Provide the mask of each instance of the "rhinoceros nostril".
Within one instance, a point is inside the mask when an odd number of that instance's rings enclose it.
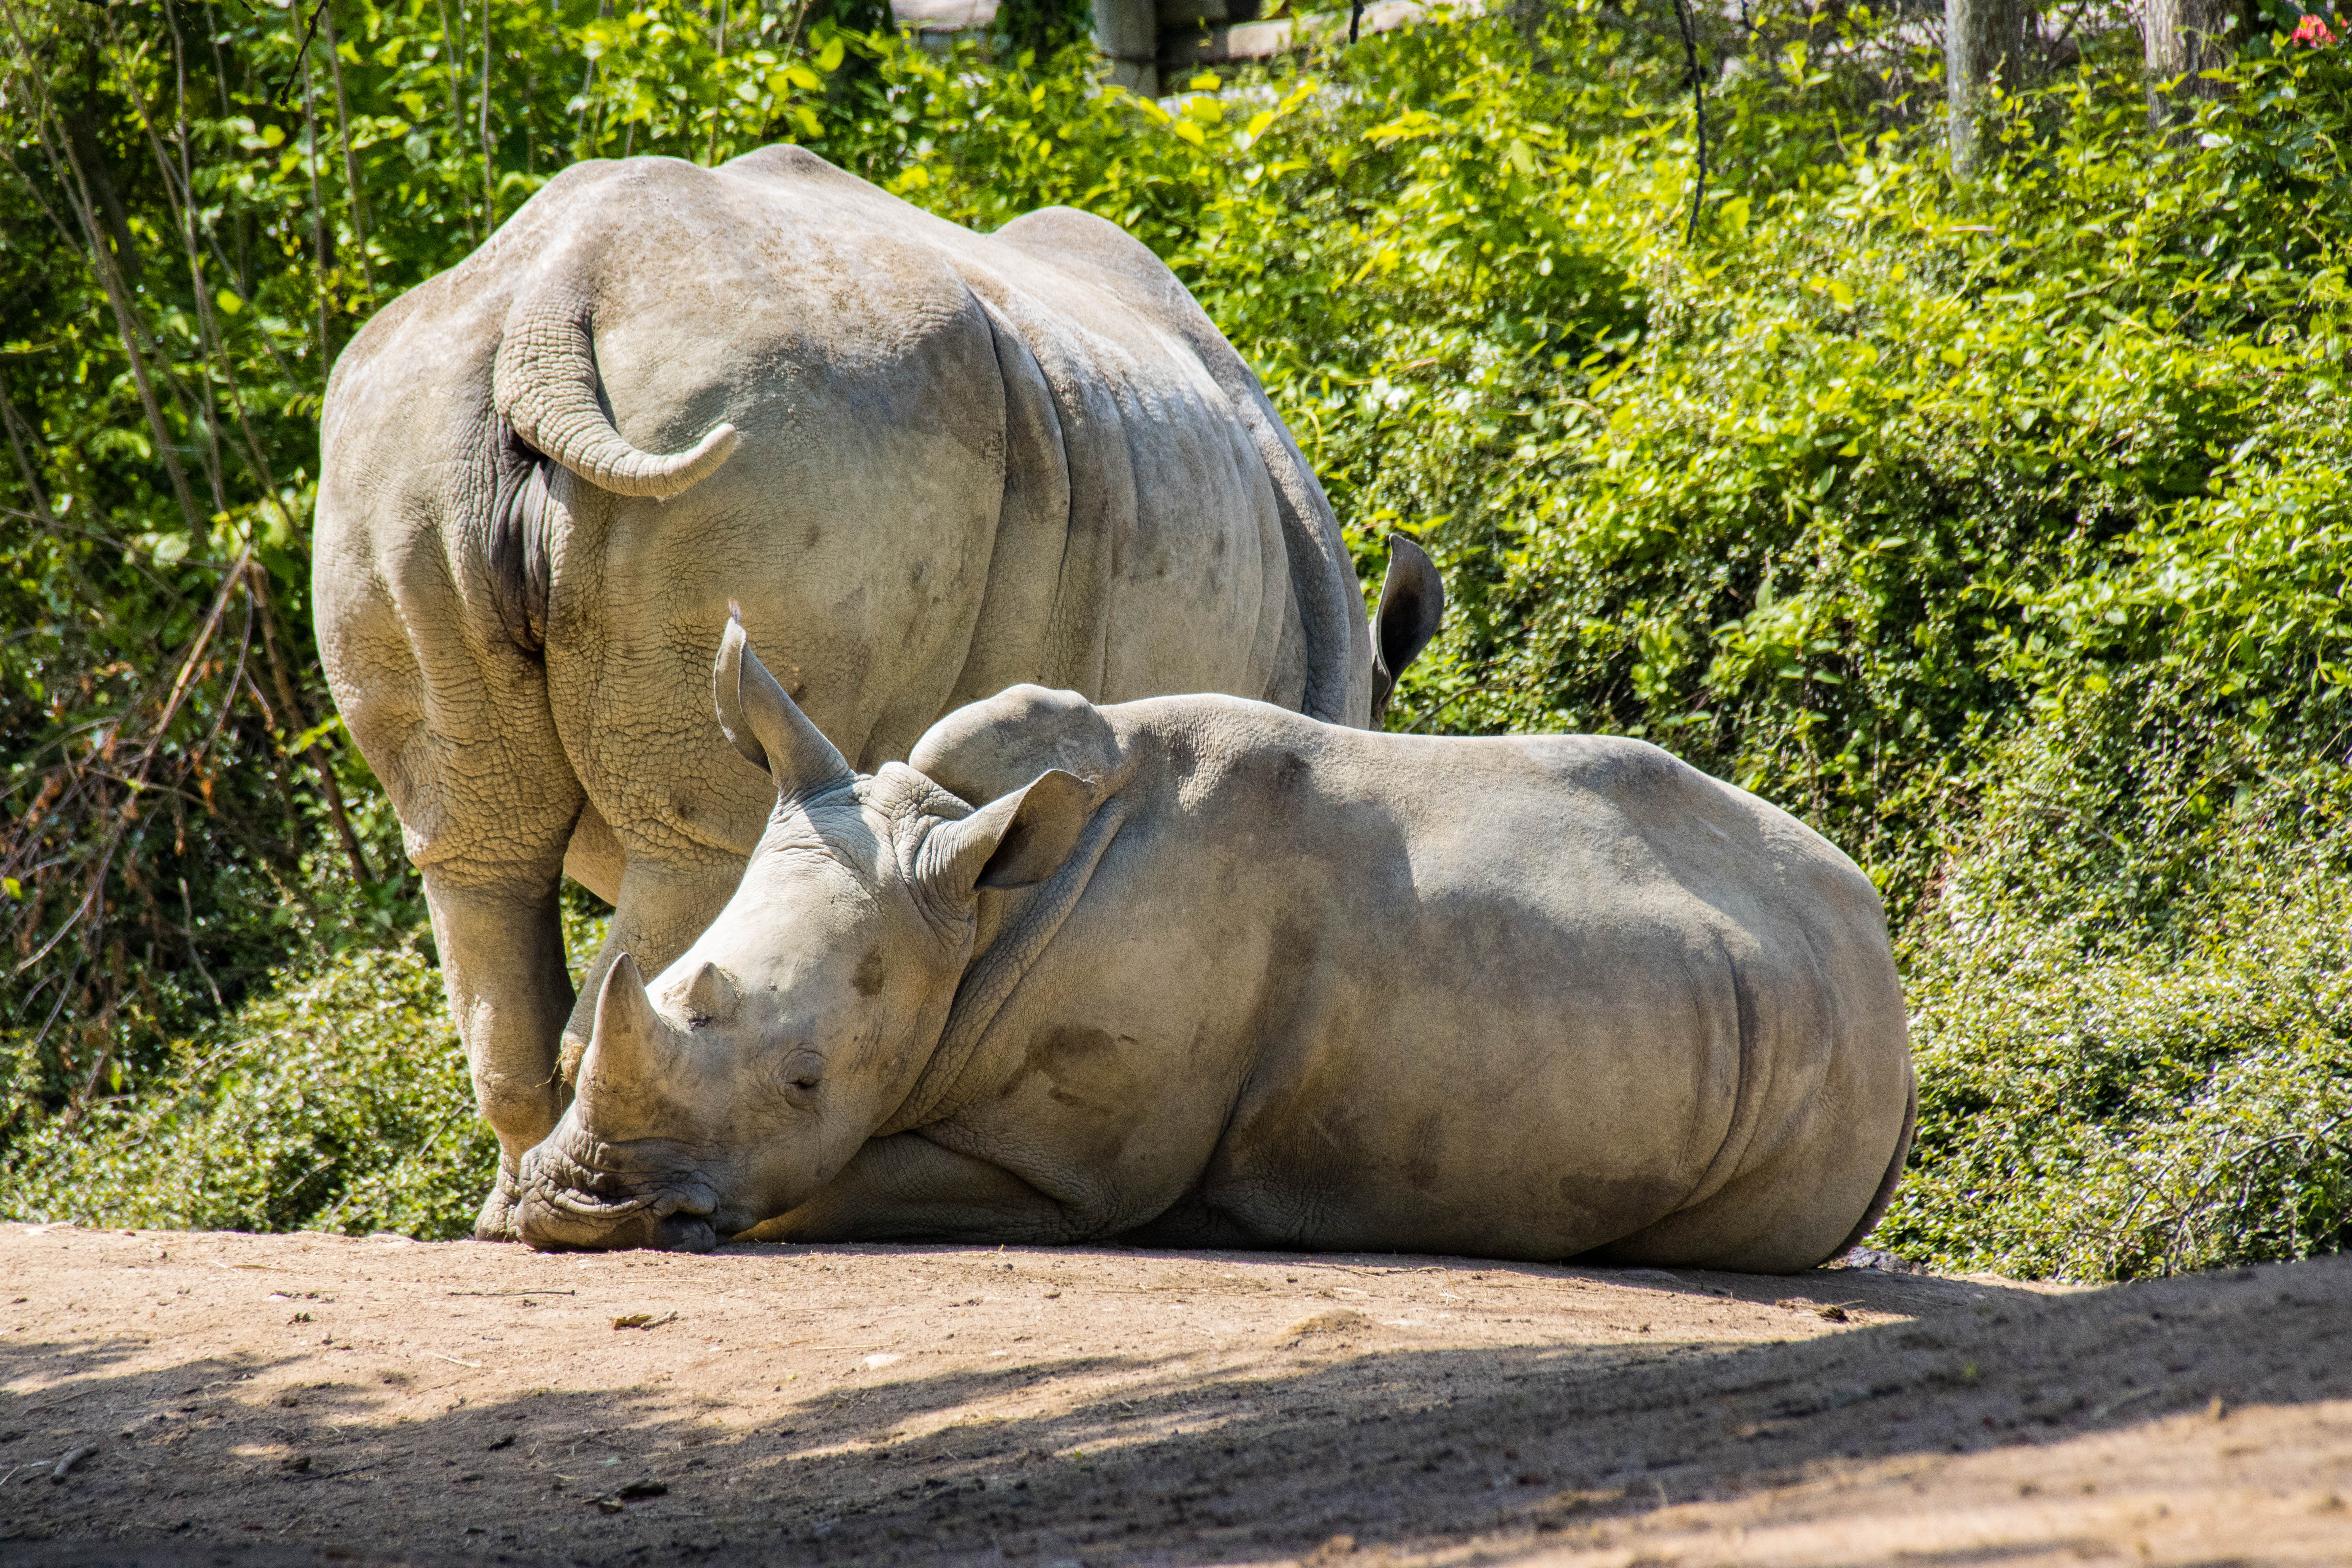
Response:
[[[680,1213],[671,1215],[662,1219],[646,1246],[659,1250],[699,1253],[713,1250],[718,1241],[712,1226],[699,1217]]]

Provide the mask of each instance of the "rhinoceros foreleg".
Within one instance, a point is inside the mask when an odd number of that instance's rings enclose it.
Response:
[[[916,1131],[869,1140],[835,1178],[809,1200],[742,1233],[735,1239],[796,1242],[889,1240],[1050,1245],[1083,1239],[1095,1232],[1073,1209],[1003,1167],[943,1147]]]
[[[565,961],[555,888],[508,890],[465,887],[436,868],[426,868],[425,884],[449,1001],[467,1050],[478,1106],[499,1137],[501,1153],[498,1175],[476,1223],[476,1237],[488,1240],[516,1239],[512,1215],[520,1160],[555,1127],[566,1098],[557,1072],[557,1042],[574,999]]]

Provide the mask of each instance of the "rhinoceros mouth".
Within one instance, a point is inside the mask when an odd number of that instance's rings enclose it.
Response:
[[[574,1217],[613,1224],[629,1215],[655,1206],[657,1200],[650,1194],[616,1201],[607,1201],[559,1187],[541,1195],[542,1201],[551,1207]]]
[[[551,1143],[532,1151],[523,1159],[516,1228],[527,1244],[542,1250],[653,1248],[666,1250],[707,1250],[716,1243],[715,1231],[706,1217],[717,1207],[716,1198],[698,1179],[679,1180],[644,1171],[619,1170],[578,1160]]]

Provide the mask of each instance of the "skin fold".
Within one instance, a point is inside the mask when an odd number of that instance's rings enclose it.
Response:
[[[1031,214],[984,237],[932,217],[795,148],[770,148],[710,170],[664,158],[581,163],[555,177],[471,258],[383,310],[338,361],[325,401],[314,580],[320,649],[343,721],[388,791],[425,888],[452,1008],[503,1163],[477,1234],[511,1237],[516,1163],[557,1124],[606,970],[623,950],[656,970],[681,953],[728,900],[768,817],[772,794],[736,763],[709,710],[708,651],[737,599],[786,685],[842,752],[869,769],[901,756],[941,713],[1021,682],[1044,682],[1110,701],[1181,689],[1234,692],[1353,726],[1372,723],[1395,674],[1434,628],[1435,572],[1412,550],[1394,623],[1376,638],[1330,506],[1249,371],[1163,265],[1113,225],[1065,208]],[[562,952],[558,893],[566,872],[616,905],[608,940],[576,1000]]]
[[[1395,1250],[1786,1271],[1811,1267],[1860,1238],[1884,1205],[1908,1144],[1914,1090],[1903,1001],[1876,891],[1844,856],[1790,816],[1640,742],[1591,736],[1456,739],[1363,733],[1233,697],[1187,696],[1098,706],[1074,693],[1022,686],[943,718],[899,764],[856,773],[729,627],[716,672],[721,722],[767,775],[774,808],[736,895],[705,933],[648,984],[632,962],[607,977],[574,1103],[524,1165],[520,1230],[534,1245],[700,1247],[717,1238],[1056,1243],[1125,1237],[1159,1245]]]

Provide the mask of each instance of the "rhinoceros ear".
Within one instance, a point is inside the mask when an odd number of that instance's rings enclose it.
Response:
[[[1045,880],[1060,868],[1076,845],[1092,810],[1093,786],[1073,774],[1058,769],[1045,772],[1023,789],[989,804],[967,818],[934,828],[923,849],[923,875],[942,893],[961,898],[979,887],[1003,889],[1024,887]]]
[[[1374,673],[1370,723],[1378,728],[1399,678],[1438,632],[1446,601],[1442,578],[1423,548],[1403,533],[1390,534],[1391,553],[1380,602],[1373,621]]]
[[[730,602],[730,613],[714,668],[714,698],[719,724],[728,740],[748,761],[770,773],[781,795],[807,795],[854,773],[841,754],[798,707],[751,648],[740,618],[740,606]]]

